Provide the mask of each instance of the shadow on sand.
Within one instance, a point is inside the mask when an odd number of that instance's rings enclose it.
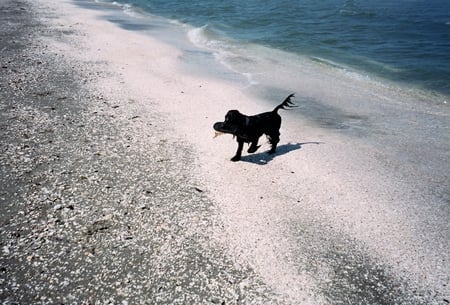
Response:
[[[277,157],[288,153],[292,151],[301,149],[303,145],[312,144],[317,144],[315,145],[324,144],[323,142],[305,142],[303,143],[290,143],[278,146],[276,153],[270,154],[267,152],[263,152],[255,154],[248,155],[241,157],[241,161],[246,162],[253,163],[259,165],[265,165]]]

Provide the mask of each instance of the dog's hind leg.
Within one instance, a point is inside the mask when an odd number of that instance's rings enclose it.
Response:
[[[276,152],[277,143],[278,144],[280,140],[279,135],[280,137],[280,133],[277,131],[269,135],[268,136],[269,142],[271,145],[271,151],[270,149],[269,153],[272,154]]]
[[[261,145],[258,145],[258,142],[259,138],[251,142],[251,144],[248,150],[246,151],[249,153],[253,153],[257,151]]]
[[[243,140],[239,140],[238,138],[238,148],[234,157],[230,159],[232,160],[230,161],[234,161],[235,162],[240,160],[243,148],[244,142]]]

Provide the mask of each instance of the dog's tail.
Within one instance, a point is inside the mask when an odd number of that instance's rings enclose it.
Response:
[[[277,113],[279,109],[287,109],[297,107],[292,101],[291,103],[291,98],[294,97],[294,94],[290,94],[281,104],[274,108],[273,112],[276,113]]]

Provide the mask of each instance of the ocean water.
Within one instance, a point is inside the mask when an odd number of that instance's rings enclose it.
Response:
[[[450,95],[450,0],[382,0],[376,1],[358,0],[269,0],[264,2],[255,0],[238,1],[234,0],[207,0],[185,1],[161,0],[97,0],[97,2],[108,2],[118,6],[134,17],[142,16],[146,13],[164,18],[169,22],[184,28],[189,39],[198,46],[206,49],[213,53],[217,60],[232,70],[245,76],[250,83],[257,83],[257,75],[263,73],[257,68],[250,65],[264,65],[264,59],[272,60],[290,58],[291,62],[302,60],[328,66],[357,77],[379,79],[406,87],[415,88],[438,93],[446,96]]]

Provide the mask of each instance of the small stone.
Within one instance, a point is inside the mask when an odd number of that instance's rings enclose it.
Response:
[[[194,187],[195,190],[201,193],[204,192],[203,190],[197,187]]]

